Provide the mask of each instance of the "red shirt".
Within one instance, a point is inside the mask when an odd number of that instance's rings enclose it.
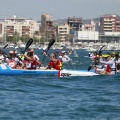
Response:
[[[26,64],[26,68],[29,69],[36,69],[36,68],[38,64],[37,60],[34,58],[31,59],[33,60],[25,60],[24,63]]]

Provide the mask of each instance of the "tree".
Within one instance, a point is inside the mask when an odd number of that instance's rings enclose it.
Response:
[[[38,38],[39,34],[40,36],[39,31],[35,31],[33,36],[36,37],[37,36]]]
[[[65,38],[67,42],[68,40],[69,42],[69,39],[70,35],[68,34],[67,33]]]
[[[18,33],[15,29],[14,35],[13,33],[14,41],[12,42],[17,43],[17,41],[18,41],[20,37],[19,32]]]
[[[56,38],[56,42],[60,42],[61,41],[60,36],[60,34],[57,34]]]

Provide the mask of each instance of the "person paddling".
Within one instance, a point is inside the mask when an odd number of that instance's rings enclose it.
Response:
[[[51,53],[50,57],[49,55],[50,60],[48,64],[44,69],[52,69],[61,70],[62,68],[62,64],[60,60],[58,59],[57,58],[55,54],[53,53]]]
[[[38,62],[37,58],[35,58],[34,54],[34,50],[33,49],[29,49],[28,53],[23,55],[25,56],[25,59],[24,61],[26,69],[37,69],[38,64],[39,66],[39,60]]]
[[[20,60],[19,62],[19,60],[16,56],[14,51],[12,50],[10,50],[9,53],[9,57],[6,58],[7,63],[9,67],[16,69],[22,69],[24,65],[23,64]]]
[[[101,68],[97,69],[96,67],[96,71],[95,69],[96,73],[103,74],[111,75],[116,73],[115,63],[112,59],[111,61],[111,57],[112,56],[108,55],[105,57],[105,61],[101,60],[100,61],[101,65],[102,63],[102,68],[100,69]]]
[[[115,58],[116,70],[118,73],[120,70],[120,57],[118,53],[116,55],[115,53]]]
[[[62,62],[66,62],[72,60],[66,55],[66,51],[61,51],[62,61]]]

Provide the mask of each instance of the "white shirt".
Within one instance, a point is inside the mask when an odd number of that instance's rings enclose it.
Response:
[[[62,58],[63,63],[64,62],[72,60],[66,55],[65,54]]]
[[[4,59],[4,56],[2,54],[0,57],[0,63],[2,63]]]

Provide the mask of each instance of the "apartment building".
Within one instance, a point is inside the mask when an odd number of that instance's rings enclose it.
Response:
[[[116,19],[116,31],[119,32],[120,32],[120,19]]]
[[[82,31],[95,31],[95,22],[91,20],[90,23],[87,23],[82,26]]]
[[[26,36],[33,37],[34,33],[36,30],[37,22],[33,20],[28,20],[21,18],[17,18],[15,15],[11,18],[6,18],[2,23],[2,27],[0,28],[2,28],[1,32],[2,30],[1,36],[3,37],[5,33],[7,36],[12,36],[16,34],[19,34],[19,36]]]
[[[69,30],[70,34],[74,34],[75,31],[82,31],[82,18],[73,17],[69,17],[67,21],[68,24],[70,28],[70,32]]]
[[[57,42],[64,42],[64,41],[69,39],[69,28],[68,24],[63,24],[65,25],[58,25],[57,28],[57,34],[59,41]]]
[[[109,42],[107,43],[112,42],[119,42],[120,40],[119,41],[120,37],[120,17],[119,19],[117,15],[113,15],[109,14],[108,15],[104,15],[100,17],[100,34],[99,39],[100,37],[100,42]]]
[[[101,17],[100,18],[100,32],[118,32],[120,28],[120,19],[118,19],[116,15],[105,15]]]
[[[1,22],[0,23],[0,38],[2,38],[4,33],[4,32],[3,29],[4,31],[4,27],[3,24],[5,23]]]
[[[53,33],[54,35],[56,31],[54,30],[56,30],[54,26],[53,27],[53,23],[52,16],[47,14],[42,14],[41,17],[41,22],[40,31],[41,35],[43,35],[47,37],[48,39]]]

